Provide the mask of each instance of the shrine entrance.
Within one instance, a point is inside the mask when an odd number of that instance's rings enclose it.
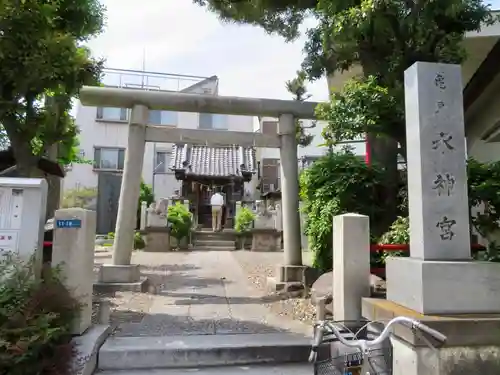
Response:
[[[227,178],[216,180],[205,180],[189,182],[184,180],[182,187],[182,195],[188,197],[194,218],[199,228],[212,228],[212,214],[210,200],[215,191],[220,192],[225,198],[225,204],[222,215],[222,229],[232,228],[234,222],[235,204],[237,200],[236,184]]]
[[[242,200],[244,189],[244,182],[249,182],[256,172],[255,148],[234,145],[216,146],[185,144],[176,144],[173,148],[170,170],[174,172],[176,179],[182,181],[182,187],[181,196],[190,202],[190,210],[193,214],[196,227],[212,228],[212,214],[210,200],[215,191],[219,191],[224,196],[225,204],[223,208],[222,222],[223,228],[233,228],[236,202]]]
[[[255,148],[280,148],[280,161],[281,189],[283,205],[283,234],[284,262],[278,273],[278,283],[302,282],[303,271],[299,211],[299,201],[296,126],[296,119],[314,119],[317,103],[288,100],[230,97],[103,87],[84,87],[80,90],[80,101],[85,105],[124,108],[132,108],[129,122],[127,148],[120,196],[112,265],[107,266],[113,276],[112,281],[135,282],[139,277],[138,267],[130,264],[134,238],[134,232],[146,142],[163,142],[175,144],[183,150],[176,152],[170,166],[178,178],[191,183],[190,193],[197,196],[195,217],[207,226],[208,189],[199,188],[205,180],[207,185],[229,181],[230,189],[226,187],[227,200],[232,204],[243,190],[242,185],[246,178],[250,178],[255,168]],[[265,134],[251,129],[247,132],[194,129],[148,125],[149,110],[167,110],[185,112],[274,117],[279,118],[277,134]],[[102,276],[99,282],[112,282]],[[232,214],[230,209],[226,223]]]

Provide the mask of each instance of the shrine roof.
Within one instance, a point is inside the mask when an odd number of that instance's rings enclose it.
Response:
[[[255,148],[251,147],[242,147],[237,145],[223,146],[213,146],[186,144],[177,144],[173,146],[172,157],[169,168],[178,174],[191,177],[238,178],[249,179],[256,171],[256,155]]]

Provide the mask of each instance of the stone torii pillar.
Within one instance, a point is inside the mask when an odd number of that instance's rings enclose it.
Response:
[[[301,232],[299,206],[299,193],[298,154],[297,149],[298,145],[296,137],[295,120],[294,116],[290,114],[284,114],[279,117],[278,128],[278,135],[280,139],[280,164],[282,204],[283,245],[284,249],[284,264],[278,266],[276,278],[267,280],[274,290],[288,290],[303,286],[304,278],[304,267],[302,261]]]
[[[139,265],[131,265],[131,258],[134,242],[134,235],[136,224],[136,215],[138,208],[140,192],[140,182],[142,178],[142,169],[144,160],[146,127],[149,115],[149,109],[143,105],[134,105],[131,112],[128,128],[128,138],[124,164],[123,177],[120,193],[113,251],[112,264],[105,264],[100,267],[98,282],[103,283],[119,283],[132,285],[136,289],[141,289],[143,284],[140,280],[140,274]]]

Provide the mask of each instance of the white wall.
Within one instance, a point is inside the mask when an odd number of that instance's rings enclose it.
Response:
[[[315,127],[306,129],[306,132],[314,136],[311,144],[305,147],[298,147],[298,157],[299,159],[304,156],[308,157],[321,156],[326,154],[329,147],[323,146],[324,140],[322,136],[322,132],[327,123],[323,121],[317,121]],[[257,160],[261,161],[265,158],[280,159],[280,154],[279,149],[267,148],[257,148]],[[359,155],[365,155],[365,143],[354,143],[350,145],[354,148],[353,152]],[[260,123],[264,121],[276,121],[279,119],[268,117],[262,117]],[[303,120],[303,125],[306,127],[312,126],[313,120]],[[339,149],[343,146],[338,146],[334,149]],[[258,122],[259,130],[261,126]]]
[[[500,87],[500,73],[493,78],[492,82],[466,113],[465,116],[467,140],[467,152],[469,157],[472,157],[481,162],[496,161],[500,160],[500,142],[487,142],[482,139],[493,126],[500,121],[500,98],[498,94]]]
[[[80,130],[80,148],[86,159],[93,160],[94,156],[94,147],[127,147],[127,121],[111,121],[96,120],[97,108],[84,106],[77,102],[76,107],[76,123]],[[143,179],[147,184],[154,185],[155,197],[169,197],[176,189],[180,189],[181,183],[175,179],[174,173],[155,173],[153,183],[153,172],[155,161],[155,152],[168,152],[172,150],[172,143],[147,143],[144,157],[143,172]],[[93,169],[93,165],[83,164],[75,164],[65,177],[63,185],[65,191],[76,188],[91,187],[97,187],[97,174]],[[254,118],[247,116],[236,116],[228,115],[225,120],[229,131],[245,131],[252,132],[254,128]],[[177,124],[180,128],[196,129],[199,125],[199,114],[195,113],[179,112]]]

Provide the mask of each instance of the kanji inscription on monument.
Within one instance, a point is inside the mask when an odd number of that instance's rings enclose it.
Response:
[[[405,89],[408,183],[410,226],[410,249],[412,257],[427,260],[437,259],[441,260],[470,259],[470,250],[465,141],[462,90],[461,69],[459,65],[417,62],[405,72]]]

